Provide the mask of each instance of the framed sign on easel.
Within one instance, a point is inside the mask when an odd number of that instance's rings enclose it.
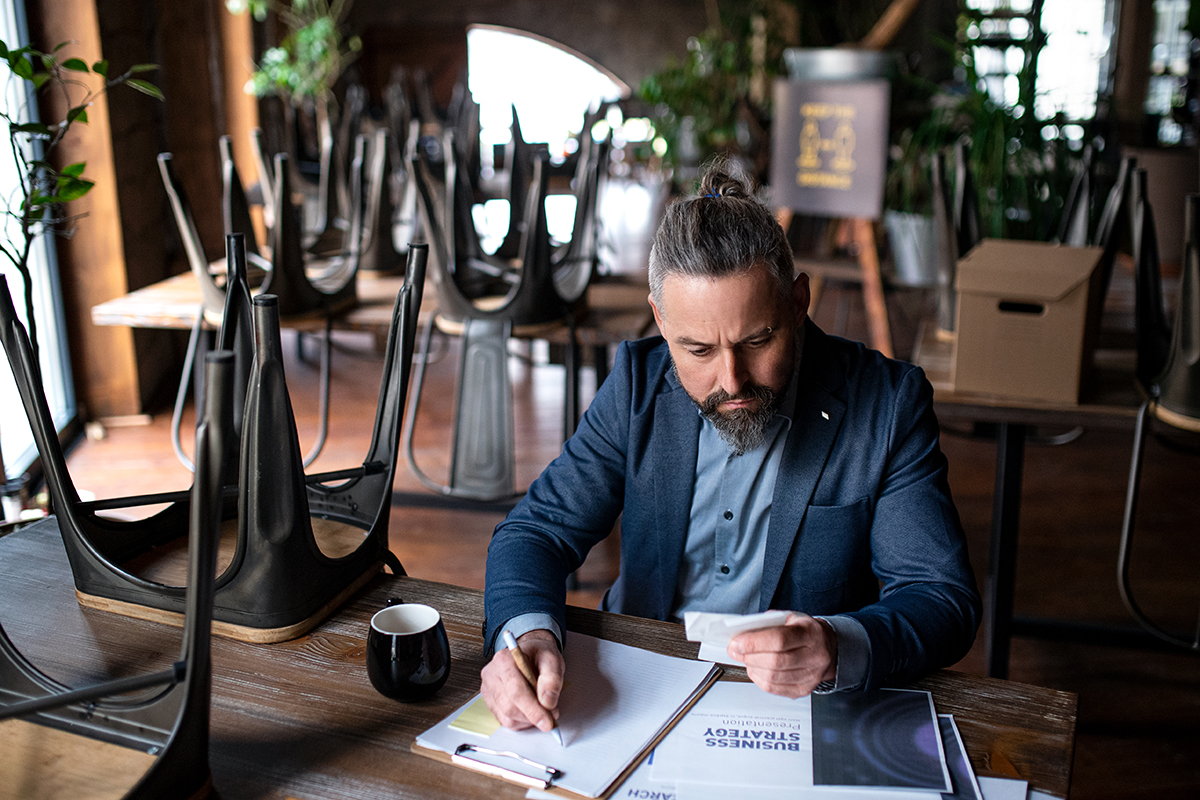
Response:
[[[839,244],[855,246],[868,322],[871,346],[891,357],[893,353],[873,223],[881,216],[886,158],[890,88],[886,79],[842,80],[806,80],[794,79],[775,81],[771,171],[772,201],[785,231],[795,213],[837,219]],[[819,291],[822,273],[812,270],[814,305]]]

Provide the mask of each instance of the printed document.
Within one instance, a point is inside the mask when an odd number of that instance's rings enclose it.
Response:
[[[930,694],[891,689],[878,693],[846,693],[789,699],[766,693],[753,684],[724,681],[713,687],[657,747],[651,774],[655,781],[675,782],[682,798],[685,784],[791,789],[820,786],[898,788],[911,797],[914,791],[950,792],[951,785]],[[689,785],[686,794],[697,794]]]

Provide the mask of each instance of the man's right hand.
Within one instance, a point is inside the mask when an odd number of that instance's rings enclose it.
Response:
[[[517,667],[508,648],[498,647],[491,661],[481,671],[482,684],[481,693],[486,704],[500,723],[506,727],[517,730],[535,727],[543,731],[550,731],[558,714],[557,705],[562,688],[565,664],[554,635],[548,630],[532,630],[518,638],[518,645],[537,674],[537,689],[536,696]]]

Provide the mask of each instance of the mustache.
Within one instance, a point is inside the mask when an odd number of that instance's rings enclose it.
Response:
[[[732,401],[759,400],[764,408],[771,408],[775,402],[776,393],[768,387],[756,384],[745,385],[737,394],[731,394],[722,389],[718,389],[706,397],[700,405],[701,412],[707,415],[715,415],[721,413],[717,410],[721,404]]]

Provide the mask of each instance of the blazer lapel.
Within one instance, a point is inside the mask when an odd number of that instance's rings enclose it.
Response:
[[[792,548],[806,510],[833,446],[846,409],[841,390],[845,378],[842,366],[832,358],[826,335],[809,321],[806,329],[804,351],[801,362],[792,421],[773,494],[760,597],[760,610],[767,610],[775,594],[788,556]]]
[[[700,419],[697,408],[673,376],[667,379],[673,390],[664,392],[658,399],[653,426],[655,485],[654,498],[658,529],[655,537],[658,543],[657,572],[653,585],[657,593],[657,610],[659,618],[666,619],[672,608],[679,564],[682,556],[690,517],[699,435]]]

